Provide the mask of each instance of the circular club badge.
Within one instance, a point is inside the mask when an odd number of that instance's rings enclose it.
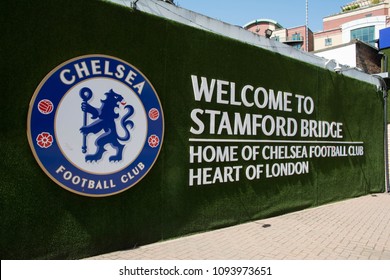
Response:
[[[149,81],[138,69],[126,62],[114,57],[102,55],[88,55],[69,60],[55,68],[45,77],[36,90],[31,100],[28,116],[28,137],[30,146],[39,165],[52,180],[69,191],[86,196],[108,196],[124,191],[138,183],[150,171],[158,156],[162,145],[164,130],[163,112],[157,93]]]

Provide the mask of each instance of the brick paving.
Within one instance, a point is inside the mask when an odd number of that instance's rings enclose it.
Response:
[[[390,260],[390,194],[374,194],[317,207],[276,217],[256,221],[221,229],[143,246],[132,250],[114,252],[89,258],[93,260],[229,260],[257,260],[261,259],[270,260],[329,260]]]

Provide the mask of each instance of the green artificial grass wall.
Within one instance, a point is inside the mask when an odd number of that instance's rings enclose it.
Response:
[[[0,214],[1,220],[0,253],[2,259],[77,259],[117,250],[121,250],[188,234],[222,227],[320,205],[329,202],[383,190],[383,103],[374,86],[250,45],[106,2],[89,0],[27,1],[6,1],[0,3],[0,69],[2,108],[0,112],[1,142],[0,157]],[[29,104],[36,87],[50,71],[65,61],[88,54],[102,54],[117,57],[134,65],[149,79],[158,93],[164,113],[165,129],[164,140],[160,155],[152,169],[137,185],[122,193],[102,198],[80,196],[63,189],[46,176],[37,163],[30,149],[26,133]],[[225,142],[198,142],[189,139],[224,139],[312,141],[333,139],[302,138],[298,133],[287,138],[279,135],[230,135],[225,128],[219,134],[211,133],[206,115],[197,115],[206,124],[202,134],[194,134],[192,129],[200,129],[191,116],[194,109],[226,112],[232,120],[236,113],[243,117],[247,114],[269,115],[298,120],[310,119],[342,123],[343,137],[337,141],[364,143],[364,155],[338,157],[266,160],[260,157],[244,160],[239,155],[230,162],[190,162],[190,147],[234,147],[238,151],[255,146],[302,146],[309,147],[317,144]],[[235,105],[215,101],[195,100],[191,76],[207,78],[208,83],[222,81],[223,89],[230,89],[234,84],[237,98],[245,85],[291,93],[292,110],[277,110]],[[307,161],[310,171],[300,175],[247,179],[245,171],[249,168],[289,162],[293,163]],[[199,168],[227,168],[240,165],[239,179],[196,186],[190,186],[190,173]],[[314,111],[309,114],[297,112],[296,95],[308,97],[315,103]],[[230,101],[229,93],[220,98]],[[222,119],[216,115],[217,123]]]

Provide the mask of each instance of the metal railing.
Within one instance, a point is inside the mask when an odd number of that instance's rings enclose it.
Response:
[[[304,36],[289,36],[285,37],[279,37],[278,41],[283,43],[284,42],[303,42],[304,40]]]

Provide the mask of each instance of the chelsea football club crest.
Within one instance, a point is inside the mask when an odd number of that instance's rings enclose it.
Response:
[[[69,60],[55,68],[45,77],[36,90],[31,101],[28,116],[28,139],[35,158],[46,174],[58,184],[68,190],[81,195],[92,196],[108,196],[124,191],[135,185],[150,171],[158,156],[162,145],[164,129],[163,111],[157,93],[146,77],[135,67],[120,59],[103,55],[88,55]]]

